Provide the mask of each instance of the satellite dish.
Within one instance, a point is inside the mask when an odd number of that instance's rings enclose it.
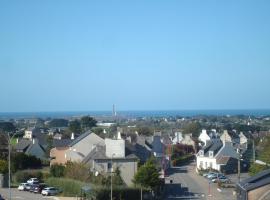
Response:
[[[95,173],[95,176],[98,176],[99,174],[99,172],[97,170]]]

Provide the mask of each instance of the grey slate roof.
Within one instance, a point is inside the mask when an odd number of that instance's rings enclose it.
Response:
[[[212,151],[213,151],[214,156],[213,154],[214,157],[218,151],[222,148],[223,144],[221,141],[209,141],[203,149],[204,151],[204,155],[207,156],[210,154],[207,152]]]
[[[86,137],[90,134],[91,134],[91,131],[90,130],[82,134],[78,137],[73,140],[69,145],[69,146],[73,146],[80,141]]]
[[[25,151],[28,146],[33,142],[27,139],[23,139],[21,140],[16,144],[15,149],[21,151]]]
[[[53,142],[53,146],[56,147],[68,147],[73,140],[69,139],[65,139],[57,140],[59,139],[54,139]]]
[[[261,172],[256,175],[251,177],[244,180],[237,184],[241,187],[241,188],[247,191],[255,189],[259,187],[261,187],[265,185],[270,184],[270,169],[269,169]]]
[[[152,152],[161,153],[163,153],[163,145],[161,141],[161,137],[159,136],[154,136],[153,138],[153,142],[151,144],[152,148]]]
[[[105,146],[101,146],[99,145],[94,148],[96,149],[94,149],[84,158],[82,162],[85,163],[87,163],[92,160],[104,160],[111,159],[111,158],[106,156],[106,148]],[[123,158],[113,158],[114,160],[117,159],[138,159],[138,157],[132,153],[128,154],[125,154],[127,155]]]

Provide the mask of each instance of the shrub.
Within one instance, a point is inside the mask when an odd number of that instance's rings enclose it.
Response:
[[[119,187],[115,187],[117,188],[113,188],[113,199],[125,200],[136,200],[141,199],[141,189],[139,188],[135,188]],[[99,200],[110,199],[110,188],[101,187],[103,188],[98,188],[94,189],[94,195],[96,200]],[[148,193],[148,190],[144,189],[143,189],[143,193],[144,195]]]
[[[55,164],[50,167],[50,172],[51,176],[56,177],[62,177],[64,176],[65,166],[59,164]]]
[[[173,162],[173,163],[175,166],[182,165],[187,163],[193,159],[194,159],[194,155],[185,155],[174,159]]]
[[[3,160],[0,160],[0,173],[4,174],[8,172],[8,165],[7,161]]]
[[[42,172],[40,171],[34,171],[27,170],[23,171],[17,171],[19,172],[15,173],[14,178],[15,178],[15,182],[20,183],[25,182],[30,178],[34,177],[40,179],[38,180],[43,180],[44,177]]]
[[[65,177],[68,178],[77,180],[85,182],[90,179],[91,174],[90,173],[89,167],[85,164],[81,163],[73,162],[68,161],[65,168]]]
[[[56,178],[52,177],[45,180],[46,184],[50,185],[51,186],[59,188],[62,192],[62,195],[65,196],[78,196],[80,194],[81,190],[82,187],[86,185],[85,183],[71,179],[63,178]]]
[[[12,171],[15,172],[18,170],[22,170],[30,168],[40,168],[42,165],[41,160],[37,158],[36,157],[31,155],[27,155],[23,153],[18,153],[14,154],[11,160],[12,161],[11,163]]]

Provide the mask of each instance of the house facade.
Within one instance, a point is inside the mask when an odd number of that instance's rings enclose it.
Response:
[[[197,168],[202,170],[213,169],[220,171],[225,164],[227,163],[221,162],[220,163],[220,159],[224,158],[224,157],[237,159],[238,158],[238,154],[237,153],[230,142],[214,141],[210,141],[200,150],[199,151],[196,156]]]
[[[132,185],[133,178],[137,171],[137,164],[139,160],[137,156],[133,154],[129,154],[125,149],[125,140],[117,138],[119,139],[105,139],[105,146],[97,145],[85,158],[82,162],[90,165],[91,171],[97,174],[101,173],[102,174],[109,174],[114,172],[117,168],[120,170],[120,174],[124,182],[128,185]]]

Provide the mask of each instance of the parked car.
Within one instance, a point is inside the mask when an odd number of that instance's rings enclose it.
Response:
[[[32,184],[27,184],[25,188],[25,191],[29,191],[31,187]]]
[[[209,173],[205,173],[204,172],[203,177],[207,177],[213,174],[216,174],[216,172],[207,172]]]
[[[223,174],[219,173],[214,173],[216,174],[211,174],[207,177],[210,181],[211,180],[218,177],[225,176]]]
[[[27,183],[21,183],[18,187],[19,192],[20,191],[24,191],[27,190],[26,187],[31,185]]]
[[[30,192],[34,192],[35,188],[39,186],[38,184],[31,184],[29,191]]]
[[[1,195],[0,193],[0,200],[4,200],[4,199]]]
[[[214,179],[216,179],[224,176],[224,174],[217,173],[212,175],[208,178],[208,179],[212,181]]]
[[[47,187],[45,184],[40,184],[34,188],[33,192],[36,193],[41,193],[43,189]]]
[[[210,181],[215,182],[219,182],[224,183],[228,183],[231,181],[225,176],[219,176],[221,177],[214,178]]]
[[[59,193],[59,190],[57,188],[53,187],[47,187],[42,190],[41,194],[46,196],[55,195]]]
[[[27,180],[27,183],[32,184],[38,184],[39,182],[40,181],[36,178],[29,178],[31,179]]]

